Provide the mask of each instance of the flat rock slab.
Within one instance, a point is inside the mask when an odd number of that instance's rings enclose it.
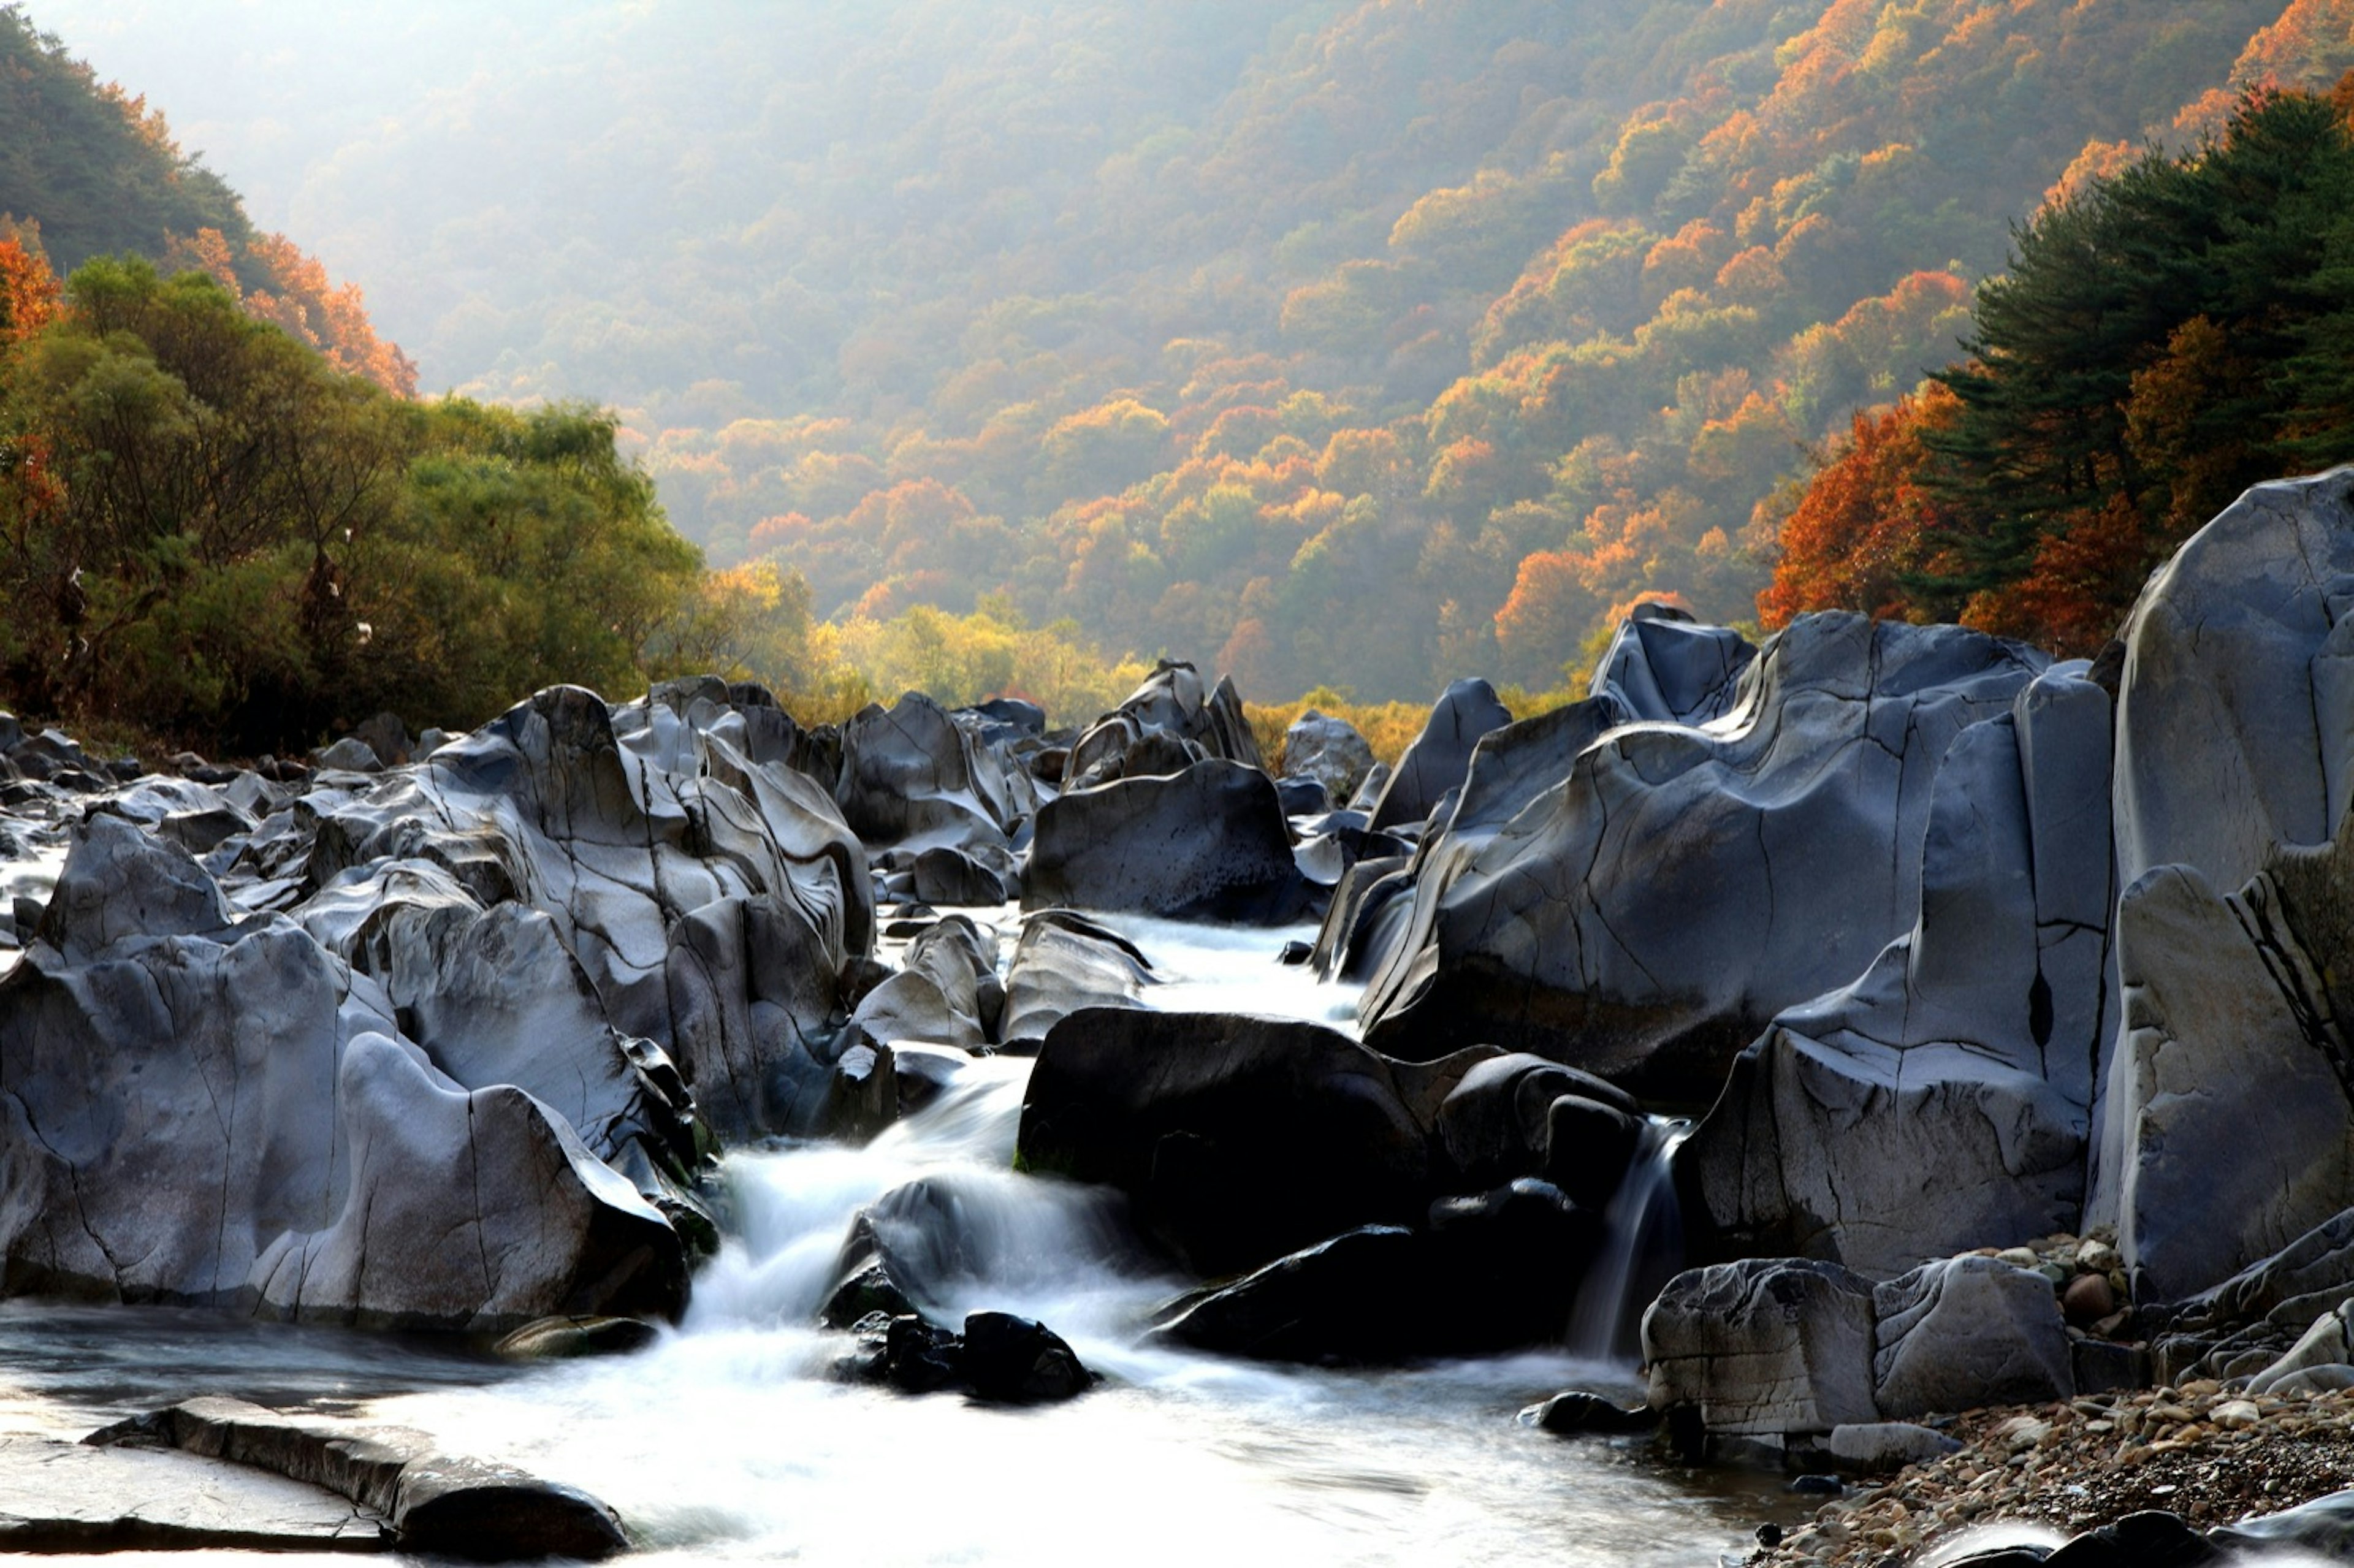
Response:
[[[390,1550],[395,1538],[388,1521],[330,1490],[247,1467],[178,1451],[81,1446],[28,1437],[0,1437],[0,1552],[80,1552],[138,1550],[371,1552]]]

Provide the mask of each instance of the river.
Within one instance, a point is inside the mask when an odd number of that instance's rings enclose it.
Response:
[[[516,1369],[451,1341],[259,1324],[206,1312],[0,1305],[0,1429],[68,1436],[187,1394],[223,1393],[425,1429],[451,1450],[502,1458],[587,1489],[616,1506],[648,1547],[641,1561],[886,1564],[1386,1563],[1710,1564],[1743,1553],[1756,1522],[1802,1514],[1767,1478],[1675,1471],[1638,1444],[1555,1439],[1514,1419],[1521,1407],[1567,1386],[1637,1393],[1633,1366],[1550,1352],[1382,1372],[1280,1368],[1139,1347],[1139,1324],[1182,1285],[1140,1267],[1102,1194],[1012,1173],[1011,1159],[1027,1062],[977,1060],[934,1101],[864,1146],[779,1146],[732,1153],[721,1171],[726,1244],[702,1269],[686,1319],[649,1349],[624,1358]],[[845,1338],[809,1328],[847,1224],[858,1208],[917,1176],[951,1194],[971,1266],[943,1307],[1010,1308],[1047,1321],[1108,1380],[1072,1404],[1028,1411],[839,1383],[825,1375]],[[1272,961],[1289,931],[1236,932],[1119,920],[1171,982],[1149,993],[1153,1006],[1268,1012],[1346,1022],[1353,998]]]

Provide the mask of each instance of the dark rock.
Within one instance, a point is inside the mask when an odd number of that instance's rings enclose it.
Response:
[[[1288,967],[1298,967],[1306,965],[1312,958],[1313,948],[1310,944],[1298,940],[1287,941],[1278,955],[1278,962]]]
[[[2113,1523],[2074,1536],[2043,1560],[2046,1568],[2190,1568],[2219,1560],[2223,1553],[2177,1515],[2151,1510],[2127,1515]]]
[[[918,853],[913,863],[912,889],[916,897],[928,904],[970,906],[992,906],[1004,902],[1009,895],[1009,878],[965,850],[938,844]]]
[[[984,1311],[969,1314],[964,1322],[962,1373],[975,1394],[985,1400],[1020,1404],[1066,1401],[1086,1391],[1095,1379],[1066,1341],[1037,1321],[1001,1312]]]
[[[1193,1300],[1153,1330],[1151,1337],[1217,1353],[1278,1361],[1384,1364],[1426,1352],[1433,1340],[1430,1260],[1424,1240],[1405,1228],[1375,1225],[1350,1231],[1278,1259],[1236,1282]]]
[[[2063,1315],[2071,1325],[2081,1328],[2088,1326],[2110,1316],[2115,1309],[2115,1295],[2107,1280],[2099,1274],[2086,1273],[2074,1277],[2063,1289],[2061,1299]]]
[[[1135,1199],[1140,1219],[1203,1274],[1246,1268],[1357,1224],[1417,1219],[1426,1199],[1425,1135],[1402,1101],[1388,1063],[1347,1037],[1312,1024],[1239,1016],[1175,1014],[1100,1008],[1075,1012],[1057,1024],[1043,1044],[1023,1111],[1017,1156],[1029,1169],[1114,1186]]]
[[[1564,1095],[1548,1107],[1542,1174],[1582,1204],[1597,1209],[1606,1205],[1624,1181],[1629,1166],[1642,1144],[1642,1119],[1621,1108],[1578,1095]]]
[[[1322,784],[1316,779],[1288,777],[1276,781],[1279,809],[1288,819],[1319,814],[1329,810],[1331,802]]]
[[[1452,683],[1437,701],[1423,730],[1403,756],[1373,810],[1372,825],[1375,830],[1421,824],[1443,796],[1464,783],[1473,748],[1482,736],[1512,722],[1511,715],[1485,680],[1470,679]]]
[[[493,1349],[502,1358],[519,1361],[544,1361],[631,1353],[657,1343],[661,1333],[655,1326],[636,1319],[609,1317],[561,1316],[540,1319],[503,1337]]]
[[[1645,1405],[1628,1408],[1602,1395],[1584,1391],[1564,1391],[1522,1413],[1523,1421],[1557,1436],[1622,1436],[1649,1432],[1658,1425],[1659,1414]]]
[[[1081,789],[1206,758],[1230,760],[1257,771],[1262,767],[1255,738],[1230,680],[1221,679],[1214,689],[1207,688],[1193,664],[1163,660],[1150,677],[1113,712],[1097,720],[1074,743],[1062,777],[1067,788]]]
[[[1006,847],[1013,821],[1035,810],[1037,802],[1026,770],[1012,763],[1002,747],[991,747],[927,695],[910,692],[888,711],[870,706],[843,728],[841,769],[834,795],[844,819],[866,843],[967,849],[982,846]]]
[[[935,1392],[962,1381],[962,1344],[956,1335],[916,1315],[893,1317],[886,1331],[885,1380],[901,1392],[918,1394]]]
[[[820,1311],[820,1320],[829,1327],[838,1329],[855,1328],[879,1313],[888,1319],[912,1315],[916,1310],[883,1261],[872,1255],[872,1236],[867,1237],[868,1259],[842,1278]]]
[[[1617,1169],[1622,1171],[1640,1128],[1624,1093],[1601,1080],[1532,1054],[1500,1055],[1470,1067],[1437,1110],[1437,1139],[1457,1181],[1480,1188],[1543,1171],[1547,1163],[1553,1104],[1565,1096],[1584,1098],[1598,1112],[1618,1111],[1628,1138]],[[1565,1164],[1606,1164],[1612,1150],[1605,1147],[1574,1155],[1564,1149]],[[1606,1126],[1596,1128],[1607,1141],[1620,1129]],[[1601,1195],[1606,1199],[1617,1184],[1614,1171]]]
[[[1040,810],[1023,895],[1025,910],[1056,906],[1137,912],[1166,917],[1270,924],[1295,918],[1307,908],[1308,896],[1272,782],[1253,767],[1211,758],[1172,777],[1126,779],[1099,788],[1067,792]]]
[[[2287,1549],[2310,1552],[2329,1561],[2343,1561],[2354,1555],[2354,1489],[2332,1493],[2285,1511],[2246,1520],[2209,1531],[2208,1542],[2227,1552],[2275,1552]]]
[[[1579,1285],[1603,1237],[1600,1213],[1578,1206],[1556,1187],[1533,1178],[1522,1178],[1479,1196],[1443,1198],[1431,1204],[1427,1218],[1433,1259],[1441,1283],[1433,1288],[1453,1306],[1431,1348],[1458,1351],[1487,1351],[1558,1340],[1575,1307]]]
[[[1836,1475],[1819,1473],[1811,1473],[1797,1476],[1786,1487],[1786,1491],[1800,1496],[1838,1498],[1844,1495],[1847,1489],[1845,1482]]]

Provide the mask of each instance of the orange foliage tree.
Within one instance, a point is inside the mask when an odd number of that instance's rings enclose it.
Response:
[[[1806,611],[1844,609],[1897,620],[1918,617],[1906,586],[1907,577],[1928,565],[1935,534],[1946,524],[1941,504],[1919,482],[1929,457],[1928,435],[1951,428],[1959,402],[1942,386],[1931,384],[1878,416],[1858,412],[1844,447],[1819,472],[1797,508],[1781,527],[1781,553],[1772,582],[1758,597],[1757,609],[1764,626],[1776,630]]]

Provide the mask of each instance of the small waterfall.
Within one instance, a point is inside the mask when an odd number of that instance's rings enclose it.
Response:
[[[1693,1126],[1690,1120],[1656,1118],[1648,1120],[1640,1142],[1605,1213],[1603,1244],[1580,1286],[1565,1343],[1574,1355],[1622,1362],[1640,1360],[1639,1329],[1642,1313],[1662,1287],[1683,1266],[1683,1222],[1673,1180],[1672,1157]]]

